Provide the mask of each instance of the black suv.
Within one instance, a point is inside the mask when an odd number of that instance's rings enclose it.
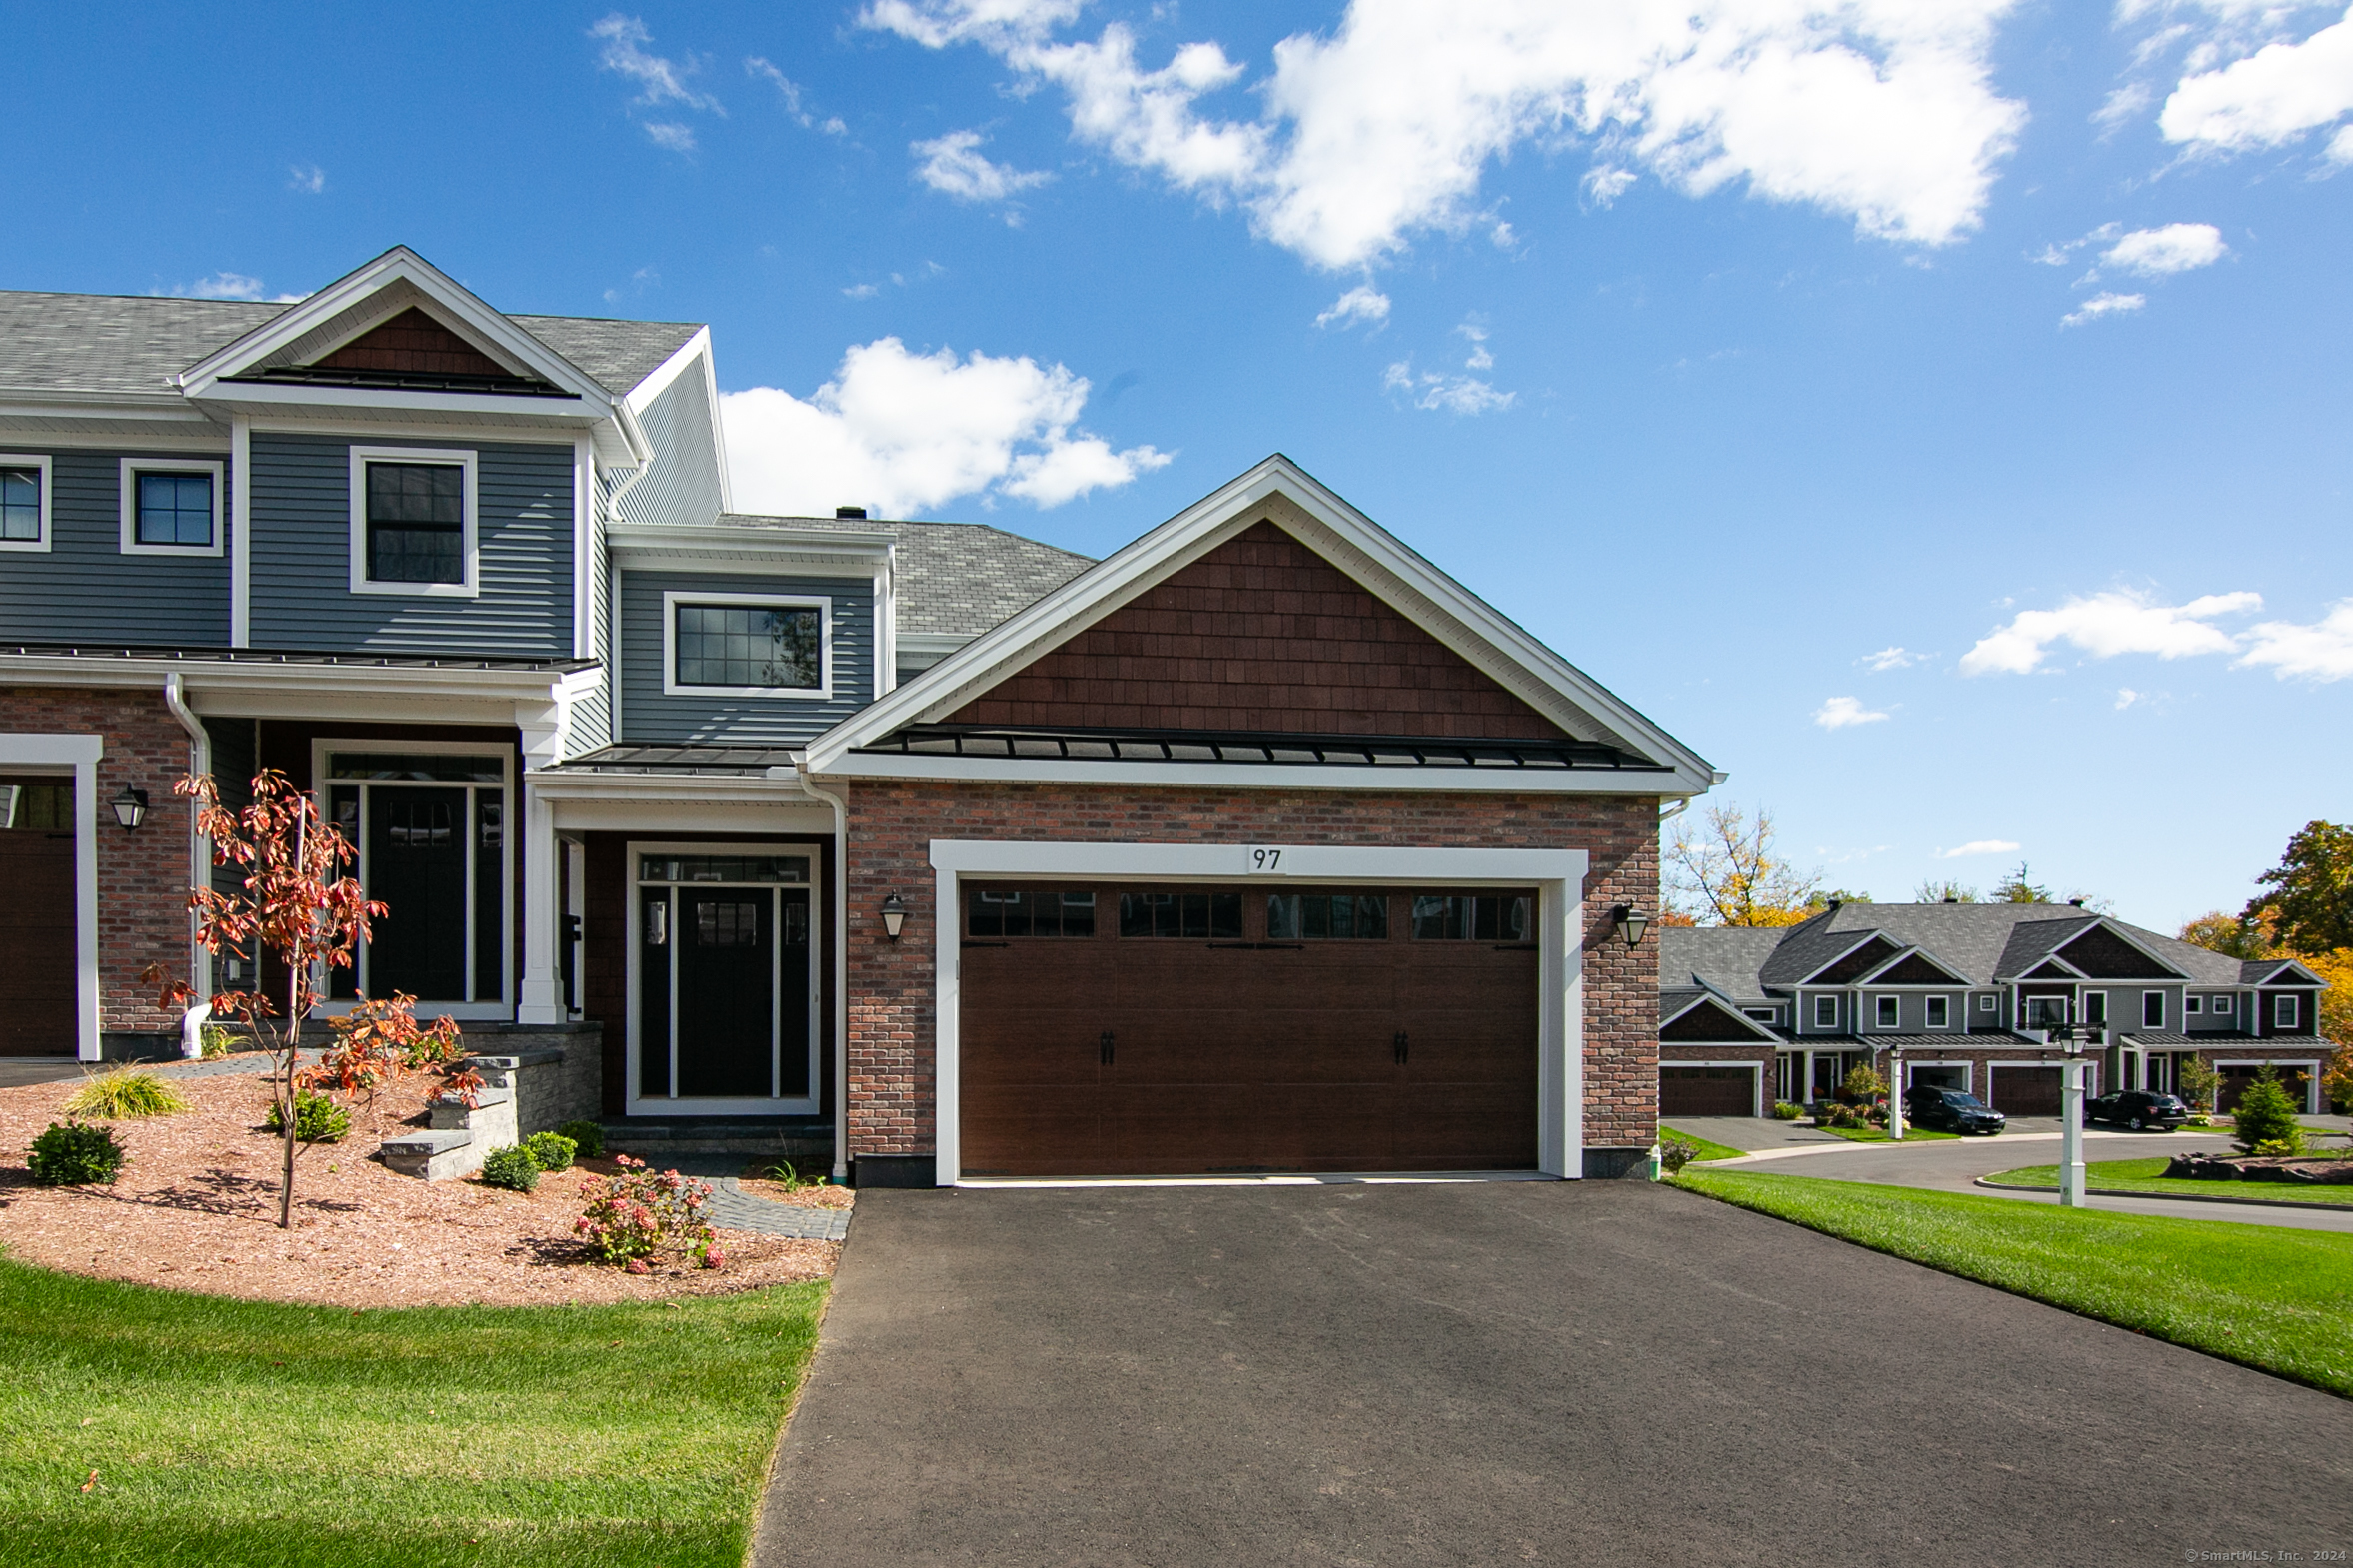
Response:
[[[2172,1129],[2183,1125],[2192,1113],[2186,1103],[2172,1094],[2138,1090],[2123,1090],[2098,1097],[2086,1104],[2086,1120],[2125,1124],[2136,1131],[2151,1126]]]
[[[2006,1124],[2006,1116],[1966,1091],[1916,1084],[1905,1096],[1905,1113],[1910,1122],[1925,1128],[1961,1133],[2000,1133]]]

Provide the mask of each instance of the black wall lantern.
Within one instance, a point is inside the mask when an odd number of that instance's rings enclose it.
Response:
[[[899,940],[909,909],[895,889],[887,894],[881,906],[881,913],[888,939],[895,941]]]
[[[1650,918],[1628,905],[1620,904],[1613,909],[1614,928],[1629,948],[1639,945],[1650,922]]]
[[[111,802],[112,809],[119,823],[125,830],[135,830],[141,825],[149,807],[149,798],[146,791],[126,785]]]

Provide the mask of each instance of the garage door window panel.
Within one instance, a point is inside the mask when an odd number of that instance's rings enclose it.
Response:
[[[1411,934],[1415,940],[1465,940],[1523,942],[1532,939],[1532,899],[1526,896],[1462,895],[1417,895],[1412,899]]]
[[[1133,891],[1120,894],[1120,933],[1123,938],[1164,938],[1237,941],[1243,939],[1242,896],[1239,892],[1182,891]]]
[[[968,898],[968,935],[977,939],[1019,937],[1082,938],[1095,936],[1096,895],[1093,891],[977,889]]]
[[[1388,937],[1388,901],[1385,896],[1317,893],[1269,896],[1265,906],[1266,940],[1364,940],[1385,941]]]

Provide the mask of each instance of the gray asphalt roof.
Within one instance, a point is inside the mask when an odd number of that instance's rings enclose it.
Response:
[[[898,630],[903,634],[974,637],[998,625],[1095,564],[1094,559],[985,525],[855,519],[762,517],[728,514],[718,520],[724,524],[767,524],[801,528],[892,533],[898,541]]]
[[[290,308],[280,303],[0,291],[0,389],[105,395],[171,393],[177,374]],[[699,328],[693,324],[516,315],[510,318],[614,393],[625,393],[661,364]]]
[[[1793,986],[1870,931],[1880,932],[1902,945],[1917,946],[1974,985],[2021,972],[2099,917],[2067,905],[1902,903],[1844,903],[1797,926],[1773,929],[1668,927],[1660,931],[1662,976],[1696,973],[1734,996],[1760,996],[1767,986]],[[2240,985],[2242,961],[2106,916],[2108,924],[2203,985]]]

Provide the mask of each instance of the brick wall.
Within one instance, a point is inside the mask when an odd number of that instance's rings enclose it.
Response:
[[[187,978],[189,922],[185,903],[190,884],[192,808],[172,794],[172,785],[190,769],[191,741],[164,704],[159,686],[149,689],[0,688],[0,734],[99,735],[104,741],[93,802],[77,802],[77,810],[96,813],[98,856],[99,968],[102,1030],[108,1033],[177,1031],[179,1014],[154,1007],[154,988],[138,978],[145,966],[161,961],[175,978]],[[117,823],[109,802],[126,785],[147,790],[151,808],[142,828],[128,833]],[[59,1041],[60,1053],[72,1053],[74,1040]]]
[[[1592,857],[1585,888],[1584,970],[1585,1143],[1589,1147],[1648,1146],[1656,1127],[1656,943],[1628,949],[1610,927],[1610,910],[1620,902],[1654,910],[1659,896],[1655,797],[1305,792],[859,781],[850,787],[849,942],[849,1151],[852,1156],[927,1154],[935,1147],[934,876],[928,846],[936,838],[1176,843],[1265,841],[1324,844],[1582,848]],[[884,937],[879,908],[893,890],[911,906],[907,938],[893,944]]]

